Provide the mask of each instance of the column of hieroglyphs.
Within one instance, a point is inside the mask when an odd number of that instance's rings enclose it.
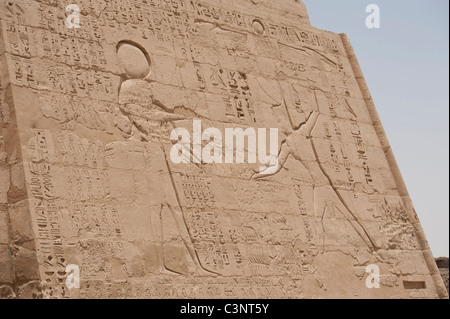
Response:
[[[447,296],[430,260],[431,253],[393,160],[380,125],[347,38],[311,27],[302,1],[234,0],[63,0],[2,0],[0,4],[1,39],[0,62],[1,75],[0,214],[0,287],[2,296],[65,298],[118,298],[434,298]],[[260,174],[259,164],[202,164],[188,146],[189,164],[175,164],[171,159],[171,131],[184,128],[194,136],[195,120],[201,120],[202,129],[217,128],[224,138],[226,129],[278,129],[279,168],[271,175]],[[68,265],[80,268],[81,289],[69,289],[66,285]],[[370,289],[365,286],[371,264],[380,268],[380,289]],[[69,14],[78,15],[79,29],[66,24]]]

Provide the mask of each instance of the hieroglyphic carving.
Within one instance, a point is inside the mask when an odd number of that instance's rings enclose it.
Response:
[[[67,209],[70,213],[70,219],[72,227],[70,228],[73,233],[74,231],[73,237],[81,237],[85,238],[90,237],[95,237],[119,239],[122,237],[123,230],[118,220],[118,212],[116,208],[106,206],[76,202],[72,202]]]
[[[43,268],[41,276],[45,286],[46,292],[50,298],[65,298],[70,296],[65,289],[66,267],[70,262],[65,251],[68,244],[73,244],[75,238],[83,238],[91,236],[106,238],[121,238],[122,230],[118,221],[117,208],[102,205],[88,204],[89,201],[104,199],[109,193],[109,182],[106,171],[102,170],[103,166],[104,155],[102,146],[79,138],[72,133],[58,132],[35,129],[33,137],[28,144],[31,152],[32,163],[29,164],[29,189],[35,201],[32,201],[33,220],[38,234],[37,249]],[[61,180],[59,176],[63,165],[71,165],[65,169],[66,173]],[[61,189],[61,181],[65,187]]]
[[[371,168],[369,167],[368,162],[367,149],[364,140],[361,135],[361,131],[359,126],[357,122],[356,121],[352,121],[352,128],[351,133],[354,138],[355,142],[357,148],[358,158],[361,161],[362,165],[364,171],[365,181],[367,185],[372,186],[373,184],[373,180],[371,172]]]
[[[215,203],[214,195],[211,189],[211,181],[207,178],[196,176],[184,175],[184,173],[181,177],[184,197],[186,201],[186,207],[196,207],[200,208],[209,207],[214,207]]]
[[[196,248],[198,252],[203,260],[203,264],[209,269],[213,270],[216,272],[227,274],[231,271],[235,271],[241,268],[243,263],[241,252],[238,245],[230,243],[225,232],[226,230],[221,222],[222,221],[218,212],[202,212],[199,210],[193,210],[187,217]]]
[[[45,84],[47,89],[48,90],[62,94],[70,94],[79,97],[89,97],[100,100],[109,101],[114,101],[117,99],[116,94],[119,83],[119,78],[110,74],[93,70],[84,71],[77,68],[71,68],[67,66],[55,66],[42,71],[42,75],[46,80]],[[40,80],[44,83],[42,79]]]
[[[29,165],[29,189],[34,199],[31,203],[32,219],[36,228],[37,238],[37,253],[42,262],[43,269],[41,273],[41,277],[45,284],[50,287],[51,295],[56,294],[54,297],[66,297],[65,291],[60,289],[65,282],[67,261],[63,246],[64,240],[61,226],[63,215],[63,211],[67,210],[65,202],[58,199],[56,194],[54,181],[55,167],[50,163],[54,158],[52,141],[51,136],[47,131],[41,130],[34,130],[35,137],[30,141],[29,146],[32,151],[31,162]]]
[[[105,160],[105,148],[100,142],[92,142],[85,139],[82,139],[75,134],[63,131],[58,131],[54,139],[56,155],[59,157],[61,162],[66,165],[83,166],[95,169],[101,169],[106,167]]]
[[[52,184],[48,177],[49,171],[40,171],[32,170],[33,180],[41,178],[46,180],[40,188],[37,181],[32,182],[34,186],[33,193],[38,202],[35,202],[31,208],[34,215],[33,218],[36,225],[36,232],[38,236],[37,245],[37,250],[38,256],[42,262],[41,280],[49,287],[53,287],[51,289],[55,295],[51,297],[62,298],[68,297],[66,294],[64,284],[67,276],[66,271],[66,267],[68,263],[64,249],[64,240],[61,225],[63,211],[67,210],[64,201],[54,201],[52,197]]]
[[[30,29],[26,26],[19,25],[15,25],[10,23],[6,23],[6,40],[10,46],[10,50],[11,54],[12,54],[24,57],[29,58],[31,57],[30,46],[30,40],[31,36],[30,33]]]
[[[65,277],[65,264],[80,264],[82,279],[81,297],[196,298],[328,297],[335,291],[339,270],[348,280],[349,297],[354,297],[363,283],[363,268],[370,263],[379,263],[394,275],[385,280],[389,295],[410,296],[397,284],[398,274],[426,273],[418,261],[416,269],[401,264],[396,252],[420,250],[413,225],[407,217],[409,210],[399,199],[393,179],[384,162],[384,152],[370,128],[371,124],[356,78],[338,36],[309,27],[304,14],[294,24],[291,13],[269,1],[237,2],[182,0],[80,0],[81,29],[65,28],[65,7],[70,1],[36,0],[24,4],[11,0],[0,20],[11,82],[16,90],[30,93],[29,104],[19,98],[14,106],[25,145],[27,186],[42,278],[50,288],[46,291],[49,297],[69,298],[61,283]],[[170,130],[182,127],[198,116],[222,127],[230,123],[254,127],[264,125],[280,128],[280,169],[272,176],[253,175],[252,168],[209,165],[178,166],[171,163],[168,155]],[[0,111],[3,126],[12,122],[10,106],[4,102],[7,83],[1,86]],[[281,0],[286,6],[298,5],[290,0]]]
[[[332,123],[333,129],[330,128],[330,123],[326,122],[323,123],[326,138],[329,142],[330,150],[330,155],[336,172],[340,173],[342,169],[342,165],[345,170],[347,175],[347,181],[342,181],[341,184],[344,185],[353,185],[355,181],[352,171],[351,161],[348,154],[346,147],[342,142],[342,133],[338,122],[334,121]],[[337,136],[337,141],[332,139]]]
[[[316,239],[315,235],[314,226],[315,220],[311,218],[308,218],[308,216],[313,216],[312,212],[308,209],[307,204],[307,200],[305,194],[302,189],[302,183],[299,181],[294,181],[293,187],[296,196],[298,200],[298,208],[300,213],[303,217],[301,219],[303,226],[307,243],[307,247],[300,251],[302,257],[302,265],[304,272],[308,272],[312,267],[309,257],[316,252]]]
[[[259,34],[263,34],[272,38],[289,43],[297,45],[309,45],[317,47],[322,47],[336,53],[338,50],[337,44],[335,39],[328,38],[310,31],[302,30],[297,27],[287,26],[271,22],[263,23],[258,17],[248,15],[242,12],[219,7],[212,4],[208,4],[197,1],[190,1],[191,5],[194,11],[194,17],[196,20],[222,24],[240,30],[244,29],[249,32],[254,32],[254,23],[256,22],[260,25]]]
[[[11,59],[10,71],[11,77],[11,81],[15,84],[36,89],[38,86],[38,79],[36,76],[36,67],[28,60],[24,58],[16,56],[12,56]]]
[[[36,31],[35,37],[42,39],[42,43],[37,48],[37,54],[42,57],[54,60],[54,61],[68,65],[75,65],[82,68],[91,69],[103,69],[106,65],[106,59],[105,52],[100,42],[95,42],[90,40],[71,38],[55,33],[50,30],[41,29],[41,30]]]
[[[129,2],[127,5],[123,5],[122,1],[115,1],[109,3],[101,13],[102,19],[100,20],[103,27],[106,26],[118,32],[125,32],[135,30],[139,30],[138,32],[143,39],[153,39],[165,42],[172,42],[189,36],[191,23],[188,14],[186,11],[186,6],[184,1],[158,1],[154,0],[148,1],[142,0]]]
[[[249,124],[253,124],[257,122],[253,103],[250,90],[247,79],[247,75],[243,73],[235,71],[230,71],[222,69],[218,69],[211,67],[209,75],[209,82],[215,90],[221,91],[224,96],[223,101],[225,105],[225,114],[228,116],[232,116]]]

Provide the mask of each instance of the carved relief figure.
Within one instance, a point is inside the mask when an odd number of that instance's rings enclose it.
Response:
[[[120,110],[123,114],[116,123],[117,127],[131,138],[146,142],[152,153],[152,160],[159,171],[151,182],[158,183],[154,189],[160,192],[153,198],[158,198],[160,203],[151,203],[156,207],[153,211],[149,212],[156,244],[157,257],[160,271],[164,273],[169,270],[164,261],[164,233],[162,219],[162,214],[169,211],[175,221],[178,234],[182,239],[196,268],[196,275],[210,276],[214,273],[205,270],[201,264],[195,249],[184,218],[165,153],[163,142],[168,139],[173,121],[185,119],[185,117],[171,113],[161,105],[155,105],[153,102],[150,82],[148,78],[150,71],[151,60],[144,48],[133,42],[120,42],[117,48],[119,63],[127,75],[120,88],[119,97]]]
[[[351,209],[333,183],[331,178],[322,165],[317,152],[313,137],[313,132],[321,116],[318,103],[317,92],[329,92],[327,80],[322,67],[316,66],[324,74],[321,77],[321,83],[309,83],[309,87],[305,87],[314,92],[316,102],[312,110],[307,117],[306,121],[300,124],[294,123],[286,104],[285,104],[288,121],[283,121],[281,129],[286,137],[279,152],[278,163],[279,163],[277,171],[271,174],[254,174],[253,179],[261,179],[278,174],[285,166],[290,157],[300,162],[308,171],[313,182],[315,195],[315,203],[314,216],[322,221],[318,226],[318,231],[322,236],[323,243],[322,248],[324,251],[325,241],[325,228],[323,222],[325,215],[333,219],[338,211],[351,225],[365,243],[369,249],[376,250],[379,248],[375,240],[371,235],[359,217]],[[314,55],[314,51],[308,54]]]

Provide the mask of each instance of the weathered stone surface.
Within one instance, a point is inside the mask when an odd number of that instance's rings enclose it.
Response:
[[[13,265],[15,273],[15,281],[18,283],[27,283],[31,281],[39,280],[39,271],[37,262],[36,257],[37,257],[35,252],[31,250],[24,248],[19,248],[14,254],[13,261]]]
[[[37,298],[445,298],[449,297],[437,268],[347,36],[312,28],[302,1],[236,0],[80,0],[80,28],[68,28],[65,22],[67,1],[31,0],[0,1],[0,230],[9,234],[0,236],[0,297]],[[185,129],[195,139],[196,120],[201,120],[202,129],[215,128],[225,138],[227,129],[278,129],[278,145],[274,144],[279,163],[277,172],[260,171],[261,163],[231,164],[200,162],[195,145],[183,145],[191,163],[176,164],[171,155],[176,140],[170,141],[173,129]],[[79,266],[81,289],[67,289],[68,265]],[[367,289],[368,266],[375,265],[380,269],[380,289]],[[247,159],[256,153],[248,142],[242,152]],[[216,148],[226,153],[227,148],[215,138]]]
[[[15,299],[16,297],[16,296],[12,288],[13,287],[7,286],[1,286],[0,284],[0,299]]]
[[[0,244],[0,285],[8,284],[13,285],[14,283],[14,277],[13,270],[11,266],[11,257],[12,259],[11,253],[8,246],[6,245]]]

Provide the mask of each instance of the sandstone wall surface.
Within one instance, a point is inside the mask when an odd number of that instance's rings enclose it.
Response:
[[[312,27],[302,1],[234,0],[69,0],[1,0],[0,13],[0,297],[35,298],[446,298],[448,295],[412,205],[348,38]],[[193,131],[194,120],[201,120],[203,128],[216,127],[225,135],[225,128],[279,128],[279,170],[269,175],[260,175],[258,164],[209,164],[203,163],[175,164],[171,159],[170,132],[177,127]],[[70,290],[65,286],[67,265],[79,265],[82,288]],[[66,27],[66,6],[74,2],[81,9],[80,28]],[[369,264],[380,267],[380,289],[366,288]]]

